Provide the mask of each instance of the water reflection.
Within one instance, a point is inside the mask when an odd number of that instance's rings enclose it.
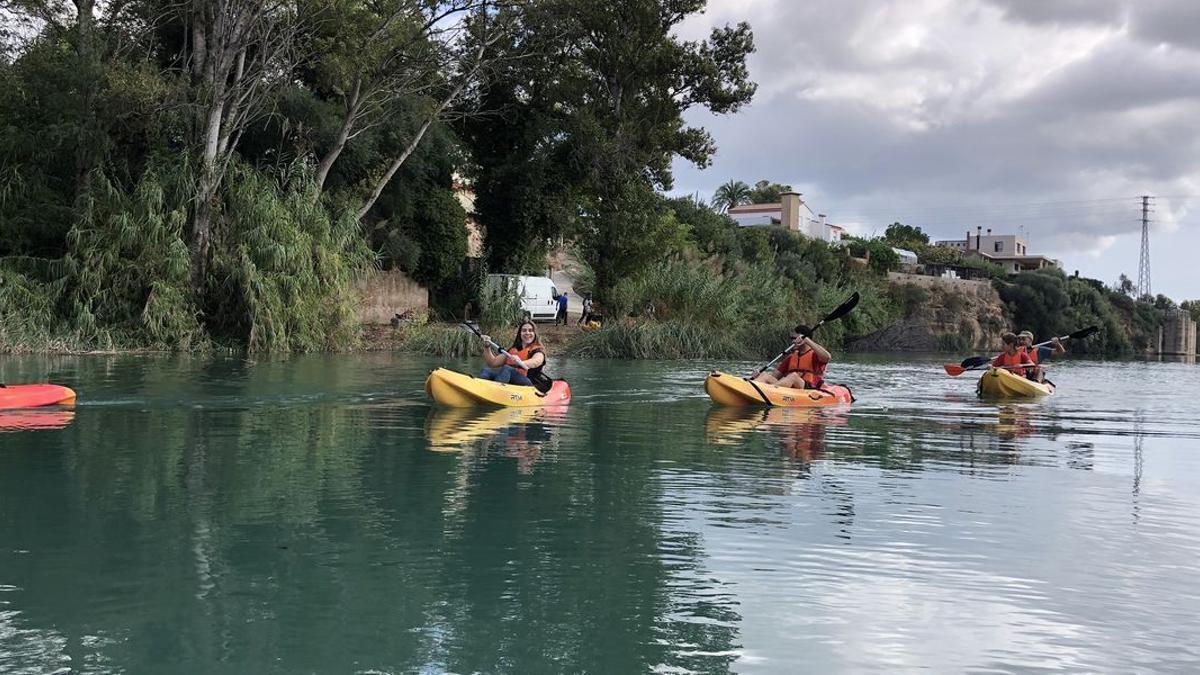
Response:
[[[828,427],[847,426],[847,416],[843,411],[802,408],[770,407],[722,407],[714,406],[707,413],[705,423],[706,440],[712,445],[741,445],[753,434],[760,434],[772,446],[778,449],[781,455],[807,463],[824,456],[826,441],[826,431]]]
[[[430,410],[420,391],[429,362],[365,355],[275,362],[87,361],[75,379],[91,382],[83,409],[60,433],[0,435],[0,671],[167,672],[678,672],[907,671],[922,663],[944,671],[1045,669],[1196,672],[1196,584],[1185,574],[1200,549],[1195,372],[1146,363],[1120,377],[1150,381],[1177,372],[1173,385],[1149,389],[1136,414],[1110,381],[1065,366],[1059,394],[1035,404],[984,404],[901,365],[856,365],[860,402],[848,411],[712,408],[696,387],[703,369],[667,364],[568,363],[572,380],[590,384],[570,409]]]
[[[547,407],[485,408],[449,408],[435,407],[430,409],[425,426],[425,435],[429,450],[436,452],[468,452],[477,451],[482,454],[495,451],[502,456],[516,460],[519,473],[529,473],[545,451],[556,444],[560,428],[567,418],[568,408],[564,406]]]
[[[37,430],[63,429],[73,421],[75,414],[74,410],[51,409],[36,409],[32,410],[5,411],[0,409],[0,432],[13,432]]]

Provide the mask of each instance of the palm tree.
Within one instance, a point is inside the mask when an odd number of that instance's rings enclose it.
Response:
[[[722,213],[733,207],[749,203],[752,190],[744,181],[729,180],[718,188],[715,193],[712,202],[713,207],[719,209]]]

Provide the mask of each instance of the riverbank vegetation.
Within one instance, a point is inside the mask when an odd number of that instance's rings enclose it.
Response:
[[[371,268],[400,269],[432,290],[435,307],[462,307],[476,268],[466,264],[465,211],[453,192],[456,171],[475,181],[493,271],[515,271],[535,265],[549,236],[566,236],[589,254],[600,286],[607,289],[659,256],[654,204],[670,183],[670,162],[676,154],[703,165],[715,148],[706,132],[682,123],[685,110],[731,113],[751,98],[744,57],[754,48],[747,24],[717,29],[702,41],[676,39],[675,26],[704,7],[698,0],[625,0],[597,4],[581,0],[328,3],[229,0],[184,4],[149,1],[102,8],[90,1],[70,4],[31,0],[10,5],[0,47],[0,223],[0,349],[127,347],[189,349],[220,345],[263,351],[338,349],[353,346],[359,332],[354,313],[354,279]]]
[[[1090,347],[1111,354],[1142,350],[1156,327],[1155,307],[1097,282],[1049,275],[1007,277],[999,268],[932,244],[920,229],[895,223],[878,239],[849,238],[838,247],[776,228],[739,228],[722,211],[740,203],[774,201],[789,187],[767,180],[723,184],[711,204],[668,196],[676,156],[705,167],[717,149],[707,131],[684,122],[688,112],[735,113],[755,94],[745,63],[755,44],[747,23],[715,28],[704,40],[680,40],[677,27],[704,8],[703,0],[582,0],[329,3],[228,0],[180,4],[150,0],[102,8],[91,2],[24,1],[9,6],[0,46],[0,351],[118,349],[300,351],[351,349],[359,340],[356,281],[371,271],[398,269],[429,289],[434,319],[457,319],[467,305],[483,312],[482,326],[497,333],[512,321],[511,306],[479,296],[484,272],[543,273],[548,248],[569,248],[586,268],[575,289],[593,292],[607,319],[604,329],[584,336],[570,349],[580,355],[632,357],[748,356],[774,353],[794,323],[813,320],[856,290],[864,298],[856,311],[817,336],[834,348],[876,331],[911,311],[912,298],[898,300],[886,277],[900,262],[892,247],[915,250],[924,263],[970,268],[995,281],[1016,323],[1045,335],[1087,320],[1105,325],[1105,337]],[[419,321],[405,330],[409,348],[441,354],[473,353],[472,337],[458,329]],[[467,212],[459,198],[463,181],[474,190],[473,214],[486,232],[483,260],[468,261]]]

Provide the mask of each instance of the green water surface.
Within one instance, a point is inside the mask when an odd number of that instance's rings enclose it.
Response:
[[[75,409],[0,414],[0,673],[595,673],[961,671],[1197,672],[1200,667],[1200,371],[1188,364],[1061,362],[1051,370],[1060,392],[1037,403],[978,402],[971,379],[944,376],[938,358],[859,357],[833,365],[829,378],[850,384],[859,400],[850,410],[714,409],[700,386],[710,367],[745,371],[750,363],[556,361],[575,393],[567,410],[448,410],[432,408],[423,393],[423,377],[438,361],[404,355],[370,354],[275,359],[136,357],[10,358],[0,361],[5,381],[55,381],[79,390]]]

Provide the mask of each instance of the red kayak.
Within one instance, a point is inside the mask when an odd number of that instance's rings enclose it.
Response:
[[[28,384],[26,385],[0,385],[0,409],[28,408],[52,405],[73,404],[77,394],[69,388],[63,386],[50,384]]]

